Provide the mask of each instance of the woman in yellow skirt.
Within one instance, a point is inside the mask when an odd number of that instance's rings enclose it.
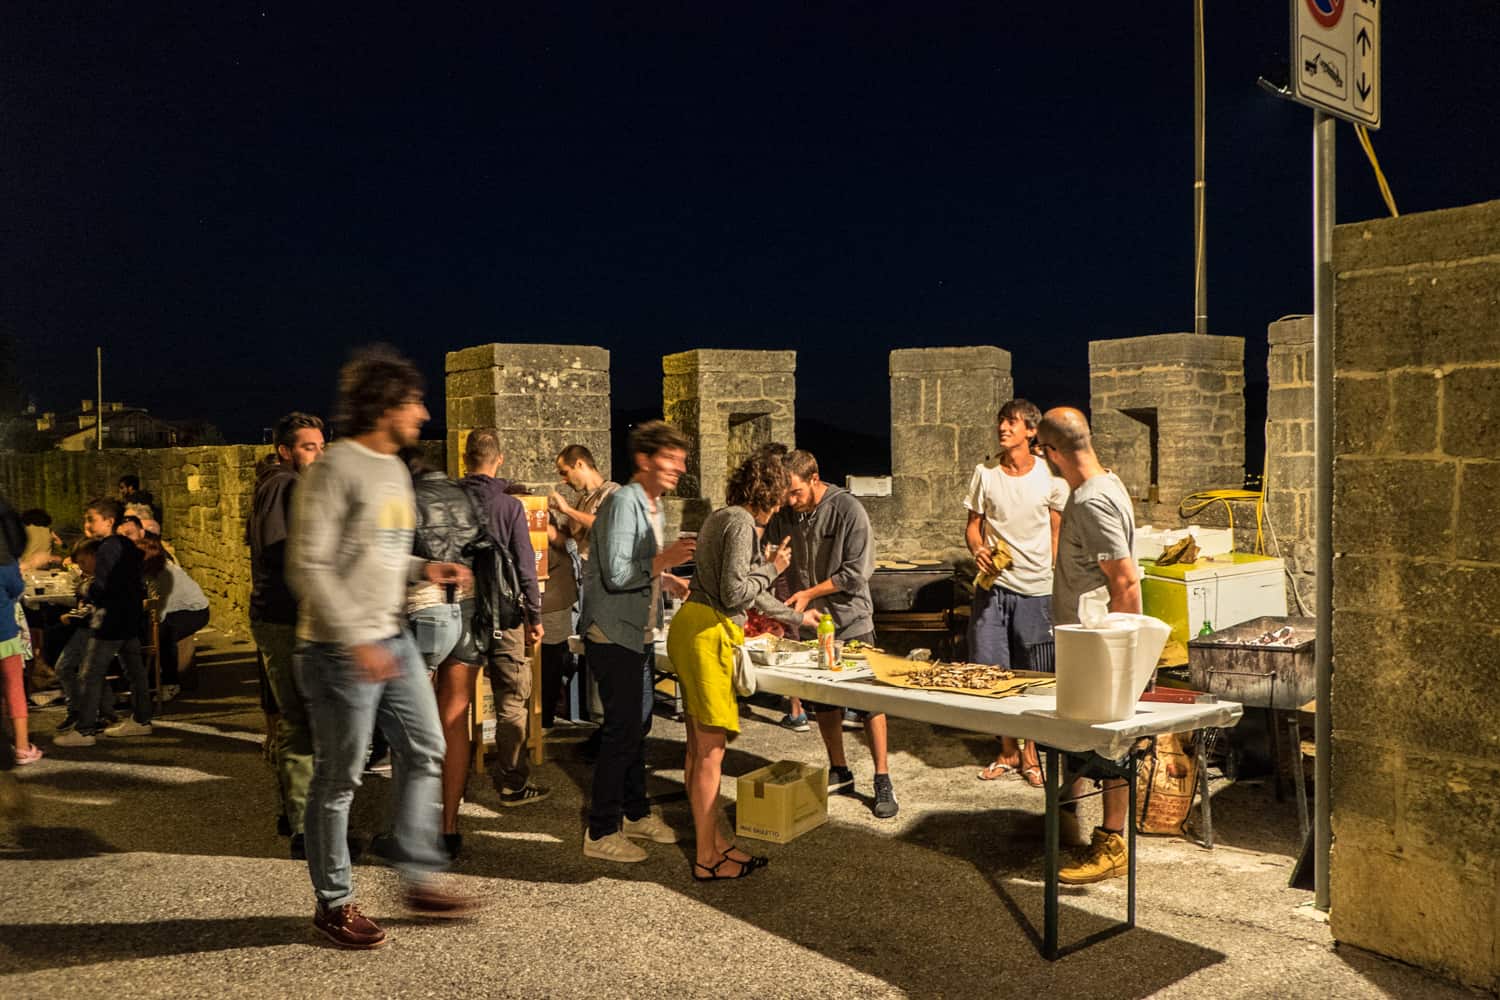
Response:
[[[693,577],[688,598],[672,619],[667,646],[682,691],[687,731],[685,780],[696,832],[696,856],[691,868],[694,879],[704,881],[741,878],[766,865],[765,857],[753,857],[733,845],[720,830],[718,800],[726,741],[739,730],[738,706],[733,685],[734,648],[742,643],[747,610],[753,607],[780,621],[793,625],[816,624],[816,613],[799,614],[771,596],[772,584],[792,560],[789,539],[785,539],[765,558],[760,537],[767,522],[780,507],[789,487],[788,475],[777,454],[762,449],[732,474],[727,493],[727,506],[711,514],[699,530]]]

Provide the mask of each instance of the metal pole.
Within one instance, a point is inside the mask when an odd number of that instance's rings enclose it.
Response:
[[[1334,282],[1332,244],[1335,210],[1335,118],[1315,109],[1313,132],[1313,190],[1314,322],[1313,327],[1316,495],[1316,631],[1315,654],[1316,703],[1315,734],[1316,739],[1314,844],[1315,904],[1323,912],[1330,908],[1331,806],[1331,714],[1333,575],[1332,503],[1334,450],[1333,429],[1334,346],[1333,339]]]
[[[1205,168],[1206,112],[1206,99],[1203,6],[1202,0],[1194,0],[1194,161],[1195,169],[1194,192],[1195,275],[1194,332],[1202,335],[1208,333],[1206,258],[1206,172]]]
[[[96,351],[96,450],[103,450],[102,367],[102,346],[97,346]]]

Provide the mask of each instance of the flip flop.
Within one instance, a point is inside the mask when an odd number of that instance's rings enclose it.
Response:
[[[979,780],[988,781],[997,780],[1004,777],[1018,773],[1017,767],[993,761],[976,775]]]
[[[1044,786],[1044,781],[1041,769],[1035,766],[1024,769],[1021,774],[1026,783],[1030,786],[1036,788],[1040,788]]]

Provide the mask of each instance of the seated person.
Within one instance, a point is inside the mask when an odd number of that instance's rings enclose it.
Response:
[[[59,565],[61,558],[53,553],[55,549],[61,548],[61,541],[52,528],[52,518],[44,509],[33,508],[23,512],[20,516],[25,529],[26,541],[20,560],[20,568],[23,573]]]
[[[144,557],[143,568],[149,597],[159,617],[158,644],[162,687],[180,686],[180,655],[183,646],[191,636],[209,623],[209,603],[203,591],[179,564],[166,558],[158,539],[147,536],[138,544]]]
[[[78,598],[76,606],[63,614],[59,625],[45,632],[44,647],[49,655],[55,655],[53,666],[66,707],[66,715],[57,728],[58,733],[68,732],[76,727],[80,705],[78,674],[90,634],[88,625],[95,611],[86,595],[95,570],[95,557],[100,544],[96,538],[84,538],[74,545],[68,559],[81,573],[78,585]],[[106,722],[111,721],[112,713],[103,707],[101,714]]]

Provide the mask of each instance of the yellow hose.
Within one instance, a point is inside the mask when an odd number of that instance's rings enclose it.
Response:
[[[1255,554],[1264,554],[1263,528],[1263,492],[1240,489],[1221,489],[1195,492],[1183,497],[1179,504],[1178,515],[1187,520],[1216,503],[1223,503],[1232,534],[1234,526],[1233,503],[1254,501],[1256,527]]]

